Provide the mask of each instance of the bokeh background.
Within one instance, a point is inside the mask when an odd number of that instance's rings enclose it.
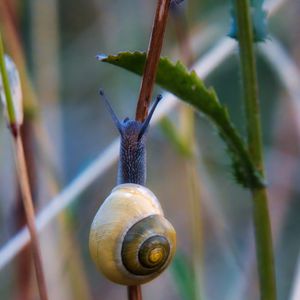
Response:
[[[112,54],[121,51],[146,51],[155,9],[156,1],[136,0],[125,1],[85,0],[0,0],[0,27],[7,51],[17,64],[22,77],[26,119],[23,132],[36,207],[39,212],[46,208],[50,201],[95,160],[118,135],[110,117],[98,95],[99,87],[104,89],[119,117],[134,117],[140,82],[139,77],[110,65],[98,62],[95,57],[98,53]],[[171,140],[164,126],[157,124],[148,133],[148,186],[159,198],[167,217],[178,231],[178,254],[173,265],[158,278],[143,287],[144,299],[171,299],[248,300],[258,299],[250,193],[235,183],[229,167],[229,159],[215,130],[203,116],[195,114],[195,136],[198,150],[196,160],[192,160],[181,153]],[[299,15],[300,5],[296,0],[266,2],[281,5],[269,21],[269,37],[265,43],[257,48],[257,57],[264,144],[276,262],[279,300],[293,299],[295,288],[300,281],[297,275],[300,244],[299,193],[299,123],[300,80],[298,68],[300,63]],[[40,233],[43,258],[50,300],[126,299],[126,289],[109,282],[98,273],[89,256],[88,245],[89,228],[97,209],[116,183],[117,164],[116,163],[83,191]],[[198,60],[227,35],[230,27],[230,1],[189,0],[179,5],[177,12],[183,16],[194,61]],[[5,120],[0,114],[0,251],[25,223],[16,178],[11,141]],[[245,132],[237,49],[209,75],[205,82],[215,88],[221,101],[227,105],[232,118],[241,133]],[[29,248],[26,248],[0,270],[0,298],[24,300],[39,299]],[[181,58],[175,27],[174,15],[170,14],[162,53],[175,61]],[[182,104],[171,111],[168,117],[180,131]],[[197,181],[197,194],[193,193],[191,174]],[[269,44],[277,44],[277,49],[267,48]],[[156,87],[154,94],[163,91]]]

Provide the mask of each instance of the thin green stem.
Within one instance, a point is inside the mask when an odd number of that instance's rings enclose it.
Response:
[[[235,7],[237,15],[238,27],[238,36],[240,52],[245,109],[247,122],[248,148],[250,154],[257,169],[264,175],[263,152],[259,106],[257,77],[256,70],[256,63],[254,51],[252,22],[250,12],[249,0],[235,0]],[[253,207],[253,215],[255,231],[256,248],[258,269],[260,285],[261,300],[276,300],[276,287],[271,230],[268,206],[267,190],[263,187],[252,189]]]
[[[238,23],[239,32],[238,33],[240,52],[241,65],[243,81],[245,110],[247,121],[248,144],[250,153],[254,162],[259,170],[263,173],[263,165],[262,144],[261,131],[260,116],[258,94],[258,90],[256,68],[256,64],[254,52],[252,24],[250,15],[249,4],[249,0],[236,0]]]
[[[267,193],[266,189],[257,189],[252,191],[253,203],[253,218],[254,224],[256,245],[257,261],[260,285],[260,298],[263,300],[277,300],[276,292],[276,288],[275,271],[273,254],[272,241],[271,229],[269,217],[267,198]]]
[[[2,77],[3,86],[6,99],[6,103],[7,109],[8,120],[11,125],[16,123],[16,117],[15,113],[14,106],[10,89],[8,74],[7,75],[6,68],[4,54],[4,50],[1,33],[0,34],[0,69]]]

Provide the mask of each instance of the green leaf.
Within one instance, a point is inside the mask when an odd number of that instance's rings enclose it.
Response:
[[[194,71],[189,72],[184,65],[179,62],[174,64],[166,58],[160,58],[156,79],[156,83],[162,87],[175,95],[180,99],[190,104],[209,118],[216,127],[221,137],[226,143],[228,152],[231,158],[233,173],[237,181],[245,187],[252,188],[257,188],[265,185],[261,175],[257,170],[252,162],[243,140],[235,128],[231,121],[226,107],[220,103],[215,92],[212,88],[207,88]],[[105,62],[121,67],[137,74],[142,75],[146,57],[145,53],[137,52],[122,52],[116,55],[104,56],[99,56],[99,60]]]
[[[263,7],[264,5],[264,0],[250,0],[251,14],[253,30],[253,36],[254,42],[262,42],[266,40],[267,38],[268,33],[267,24],[267,14]],[[231,27],[228,35],[233,38],[237,40],[238,40],[238,35],[237,16],[235,6],[232,0],[231,3]]]

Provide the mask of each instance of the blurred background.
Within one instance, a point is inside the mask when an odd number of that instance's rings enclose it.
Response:
[[[94,57],[99,53],[113,54],[122,51],[147,50],[156,1],[136,0],[127,1],[85,0],[0,0],[0,27],[7,53],[14,59],[20,71],[24,94],[25,122],[22,130],[37,213],[44,210],[54,197],[83,172],[119,135],[98,94],[100,86],[104,89],[119,118],[134,117],[141,79],[137,76],[110,65],[98,62]],[[177,230],[178,246],[177,255],[171,267],[158,278],[143,287],[144,299],[258,300],[258,293],[250,193],[234,182],[224,145],[207,119],[198,114],[194,116],[182,103],[170,112],[164,122],[156,124],[148,133],[148,164],[147,185],[159,198],[166,215]],[[300,245],[299,195],[300,79],[299,75],[300,51],[299,19],[300,4],[297,0],[267,1],[271,10],[274,3],[278,5],[269,20],[269,36],[266,42],[257,47],[257,57],[264,144],[277,273],[279,300],[295,299],[296,288],[300,285],[298,260]],[[40,235],[42,253],[50,299],[62,300],[103,299],[126,299],[126,288],[107,281],[96,269],[89,256],[88,243],[89,228],[97,209],[116,183],[117,165],[114,164],[73,199],[71,203],[44,228]],[[198,61],[229,33],[231,1],[186,0],[170,14],[163,49],[163,55],[190,63]],[[0,251],[24,225],[24,216],[17,183],[10,135],[1,113],[0,121]],[[0,269],[0,299],[39,300],[30,249],[26,247]],[[221,102],[227,105],[233,120],[243,136],[245,132],[237,49],[205,79],[206,84],[215,88]],[[193,145],[193,155],[184,152],[174,140],[166,124]],[[178,27],[189,45],[180,42]],[[182,46],[189,47],[189,57],[184,57]],[[184,120],[190,113],[188,128]],[[154,95],[163,91],[156,87]]]

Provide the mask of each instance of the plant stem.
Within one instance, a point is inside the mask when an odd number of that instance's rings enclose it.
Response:
[[[35,222],[35,216],[32,198],[29,183],[28,175],[25,160],[23,145],[21,138],[20,132],[16,131],[18,132],[14,139],[15,152],[15,156],[17,164],[17,170],[19,181],[20,186],[23,199],[23,203],[26,215],[27,224],[31,238],[32,250],[33,256],[40,296],[41,300],[47,300],[48,298],[47,294],[46,283],[44,274],[42,264],[41,254],[38,239]]]
[[[142,295],[141,286],[139,285],[135,286],[128,286],[128,290],[127,288],[128,294],[128,299],[133,300],[142,300]]]
[[[254,163],[259,171],[264,175],[263,152],[259,106],[257,77],[256,70],[256,64],[254,52],[252,23],[250,13],[249,0],[235,0],[235,7],[237,15],[238,25],[238,35],[243,84],[244,99],[247,123],[248,145],[248,149]],[[261,300],[276,300],[276,288],[274,263],[272,242],[272,238],[268,205],[268,200],[266,187],[252,189],[253,211],[258,269],[260,285]]]
[[[17,283],[17,299],[29,300],[34,297],[33,291],[34,292],[31,282],[32,275],[35,273],[32,267],[31,256],[31,251],[30,246],[26,245],[28,246],[24,247],[20,255],[18,256],[16,270],[18,278]],[[37,185],[37,169],[33,148],[34,141],[33,132],[32,128],[33,126],[32,120],[25,118],[21,129],[21,135],[23,143],[24,151],[26,154],[26,164],[27,168],[30,187],[33,199],[34,207],[37,201],[37,197],[36,197],[38,188]],[[12,216],[14,218],[16,225],[16,229],[21,230],[26,224],[26,216],[22,199],[22,194],[19,187],[16,197],[16,202],[14,212]],[[18,179],[16,178],[17,186],[18,184]]]
[[[142,79],[139,98],[136,111],[136,120],[140,121],[144,121],[148,113],[148,109],[151,99],[152,92],[155,81],[156,74],[162,47],[164,34],[166,26],[170,3],[170,0],[158,0],[156,9],[156,13],[153,25],[152,30],[145,66]]]
[[[249,4],[249,0],[242,0],[238,1],[236,0],[237,13],[238,21],[240,57],[243,81],[243,86],[245,109],[247,121],[248,145],[251,156],[258,169],[263,173],[264,171],[263,163],[261,130],[260,117],[258,91],[256,68],[256,64],[254,52],[252,24],[250,15]]]
[[[4,52],[1,35],[0,33],[0,69],[3,81],[7,111],[8,124],[13,137],[15,157],[17,169],[17,173],[21,191],[26,217],[27,224],[31,239],[32,250],[38,286],[41,300],[46,300],[48,299],[46,287],[46,283],[42,265],[41,256],[35,222],[35,217],[32,197],[30,189],[29,181],[25,158],[23,145],[20,133],[20,124],[17,123],[14,104],[12,98],[8,76],[6,69],[4,57]]]
[[[158,65],[160,57],[167,20],[170,4],[171,0],[158,0],[157,4],[155,17],[152,29],[152,32],[149,44],[145,67],[143,74],[139,97],[136,110],[136,120],[141,122],[144,121],[148,113],[148,109],[151,99],[152,92],[155,81],[157,70]],[[127,290],[128,292],[128,300],[142,300],[142,295],[141,288],[138,284],[137,286],[128,286]]]

